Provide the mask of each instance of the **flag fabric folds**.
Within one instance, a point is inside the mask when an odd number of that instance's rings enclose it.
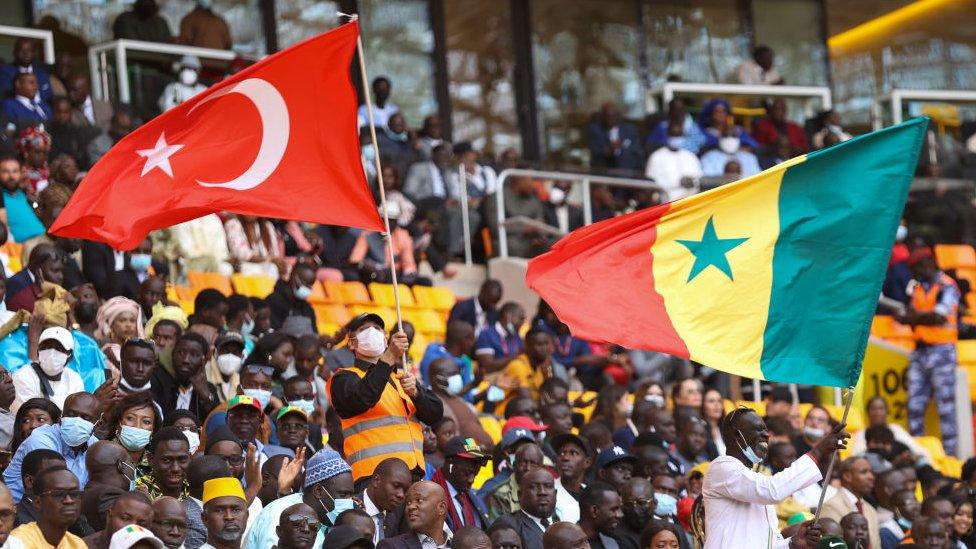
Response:
[[[88,173],[50,231],[55,234],[105,242],[118,249],[134,249],[150,231],[220,211],[380,230],[384,228],[363,174],[357,128],[357,97],[349,74],[359,32],[358,23],[353,22],[303,42],[260,61],[150,121],[118,142]]]
[[[545,254],[530,261],[525,281],[546,301],[577,338],[667,353],[737,375],[780,382],[847,387],[857,382],[876,304],[929,119],[918,118],[791,160],[748,178],[678,201],[601,222],[570,233]]]

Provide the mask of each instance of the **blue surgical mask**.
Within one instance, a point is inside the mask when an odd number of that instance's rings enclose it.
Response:
[[[763,461],[755,452],[753,448],[747,444],[745,439],[741,432],[742,431],[738,431],[739,436],[742,440],[742,444],[736,441],[737,445],[739,445],[745,456],[753,465],[757,465]]]
[[[303,400],[298,400],[288,401],[288,406],[293,406],[304,410],[310,417],[314,410],[314,400]]]
[[[255,322],[252,318],[248,317],[245,320],[242,325],[241,332],[245,339],[249,337],[253,330],[255,326]]]
[[[345,511],[355,508],[355,504],[353,500],[348,498],[343,498],[337,499],[331,496],[327,489],[326,493],[333,502],[333,509],[327,513],[327,519],[330,525],[334,526],[340,514]],[[324,510],[326,507],[323,500],[317,498]]]
[[[912,521],[904,517],[897,517],[896,521],[903,530],[907,531],[912,528]]]
[[[144,449],[147,445],[152,435],[151,431],[145,429],[123,425],[120,430],[118,437],[120,443],[127,451],[139,451]]]
[[[370,162],[374,161],[375,157],[375,150],[371,144],[361,146],[361,151],[362,155],[366,160]]]
[[[464,384],[462,376],[458,374],[447,377],[446,391],[450,394],[455,396],[460,394],[463,389]]]
[[[74,448],[85,444],[91,436],[94,429],[94,424],[80,417],[62,417],[61,422],[61,436],[65,443],[70,447]]]
[[[146,272],[150,268],[152,260],[152,256],[148,254],[137,254],[135,253],[130,255],[130,259],[129,264],[132,269],[138,272]]]
[[[302,285],[295,289],[294,293],[297,298],[301,300],[306,300],[312,293],[312,289],[306,286]]]
[[[499,402],[504,400],[506,394],[504,390],[494,385],[492,385],[487,389],[486,398],[489,402]]]
[[[672,136],[667,139],[667,147],[673,150],[677,150],[683,148],[685,144],[685,138],[682,136]]]
[[[677,511],[676,507],[677,501],[675,497],[669,494],[657,492],[655,494],[656,505],[655,514],[661,517],[670,516],[675,516]]]
[[[272,395],[271,391],[266,390],[262,389],[253,389],[247,388],[243,390],[243,391],[246,396],[252,397],[259,401],[259,402],[264,410],[270,402]]]

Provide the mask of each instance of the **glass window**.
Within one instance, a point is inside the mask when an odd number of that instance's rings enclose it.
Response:
[[[516,104],[512,78],[514,70],[514,59],[510,11],[507,3],[487,3],[480,0],[453,0],[444,4],[450,94],[452,111],[453,137],[455,141],[472,141],[476,149],[495,155],[510,147],[521,150],[521,141],[516,115]]]
[[[303,40],[335,28],[339,24],[337,14],[340,10],[338,2],[334,1],[314,0],[275,0],[276,28],[279,48],[283,49]]]
[[[361,26],[367,60],[367,68],[370,81],[377,76],[387,76],[392,84],[391,102],[399,107],[405,116],[411,128],[418,129],[424,117],[437,112],[432,56],[434,45],[426,0],[360,0]]]
[[[577,0],[569,6],[562,0],[533,0],[531,14],[534,64],[541,135],[547,166],[570,169],[588,164],[589,154],[585,140],[585,127],[602,104],[609,101],[617,102],[626,118],[643,118],[643,92],[638,77],[637,62],[638,28],[638,3],[632,0]]]
[[[752,16],[756,45],[765,44],[775,51],[774,66],[788,85],[817,86],[827,85],[826,49],[822,32],[821,3],[816,0],[752,0]]]

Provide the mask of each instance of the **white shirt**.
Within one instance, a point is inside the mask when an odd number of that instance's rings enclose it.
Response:
[[[578,501],[563,487],[558,477],[554,482],[556,493],[555,515],[562,521],[575,523],[579,521],[580,517],[580,510]]]
[[[388,101],[382,108],[374,104],[372,109],[373,117],[373,121],[376,128],[383,128],[387,127],[389,118],[399,110],[398,106]],[[359,106],[358,113],[358,127],[361,128],[369,124],[368,112],[365,104]]]
[[[787,548],[789,541],[783,538],[778,529],[778,521],[774,506],[804,487],[814,484],[822,479],[819,468],[809,455],[803,455],[788,468],[771,477],[752,471],[736,458],[729,456],[721,456],[712,461],[705,477],[702,491],[705,510],[706,540],[704,549],[748,549],[780,547]]]
[[[96,123],[94,112],[93,103],[90,95],[85,97],[86,98],[82,106],[82,111],[85,117],[89,122],[93,127]]]
[[[738,80],[740,84],[767,85],[774,84],[782,80],[776,69],[771,67],[769,71],[765,71],[755,60],[750,58],[744,61],[738,68]]]
[[[422,549],[447,549],[451,547],[452,533],[446,523],[443,525],[443,529],[445,536],[445,542],[439,545],[429,536],[425,534],[417,532],[416,535],[421,545]]]
[[[696,155],[684,149],[674,151],[665,146],[657,150],[649,157],[646,167],[646,176],[654,180],[668,195],[668,199],[672,201],[697,193],[697,183],[691,188],[686,188],[681,185],[682,177],[699,178],[703,175],[701,164]]]
[[[15,97],[16,100],[29,109],[34,112],[43,120],[47,120],[47,115],[42,108],[39,103],[39,99],[35,98],[32,102],[30,98],[18,95],[17,95]]]
[[[371,500],[369,496],[368,491],[364,491],[363,502],[363,509],[372,519],[375,526],[375,530],[373,538],[374,545],[379,543],[380,540],[383,539],[384,525],[384,516],[383,511],[378,508]]]
[[[177,387],[177,394],[176,409],[189,409],[190,402],[193,391],[192,385],[184,390],[182,387]]]
[[[40,380],[34,369],[29,364],[22,367],[11,375],[15,387],[16,395],[20,402],[24,402],[30,398],[43,397]],[[49,380],[53,393],[49,399],[63,410],[65,400],[69,395],[79,392],[85,392],[84,384],[79,374],[66,367],[58,381]]]
[[[487,324],[487,313],[483,310],[479,300],[478,300],[476,295],[473,302],[476,320],[475,331],[475,337],[477,337]]]
[[[564,203],[554,209],[556,216],[558,226],[559,230],[563,233],[568,233],[569,231],[568,205]]]

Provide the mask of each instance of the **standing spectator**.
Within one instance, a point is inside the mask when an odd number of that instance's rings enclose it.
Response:
[[[37,521],[22,525],[12,531],[10,536],[30,548],[56,547],[60,549],[86,549],[86,544],[82,539],[67,530],[77,519],[80,512],[80,501],[82,493],[78,479],[68,468],[59,466],[47,469],[39,473],[34,483],[40,515]],[[50,540],[57,541],[53,545]]]
[[[87,143],[86,152],[90,164],[93,165],[116,143],[133,130],[137,125],[131,113],[127,108],[119,107],[112,116],[108,130],[100,134]]]
[[[953,456],[956,452],[958,439],[955,400],[958,327],[958,312],[961,296],[958,286],[954,280],[938,269],[930,248],[925,247],[914,250],[909,258],[908,263],[914,275],[909,304],[904,313],[896,316],[897,321],[913,326],[916,343],[907,372],[909,430],[914,437],[924,435],[924,416],[930,397],[934,396],[940,420],[941,437],[946,453]]]
[[[672,201],[689,196],[697,192],[698,180],[703,174],[701,164],[697,156],[685,148],[685,140],[681,126],[673,124],[668,127],[668,136],[667,145],[652,153],[648,159],[645,174],[662,188],[667,194],[668,200]]]
[[[756,142],[769,148],[776,143],[778,137],[785,136],[789,142],[791,157],[808,152],[809,147],[806,135],[802,128],[794,122],[786,119],[786,103],[782,97],[776,97],[767,108],[767,115],[756,122],[753,131]]]
[[[90,92],[90,83],[87,77],[83,75],[73,75],[68,82],[68,96],[75,110],[72,117],[72,122],[80,126],[86,125],[95,127],[103,131],[109,131],[114,111],[110,102],[92,99]]]
[[[361,279],[365,282],[391,283],[392,279],[391,267],[396,270],[398,281],[402,284],[411,286],[415,284],[429,286],[433,283],[427,278],[418,275],[414,243],[408,231],[400,226],[396,221],[400,214],[398,203],[388,202],[386,212],[391,224],[392,253],[383,232],[365,231],[360,232],[349,258],[349,263],[359,270]]]
[[[46,229],[37,216],[24,190],[21,186],[23,171],[20,160],[12,156],[0,156],[0,192],[3,208],[1,221],[7,226],[13,241],[21,243],[45,233]]]
[[[901,424],[889,421],[889,412],[887,402],[882,396],[876,395],[869,400],[866,407],[867,427],[855,433],[851,440],[851,455],[858,455],[867,451],[866,438],[866,430],[871,427],[886,426],[892,433],[896,442],[905,445],[913,455],[926,457],[930,459],[929,452],[915,440]]]
[[[751,149],[755,149],[759,145],[746,131],[742,126],[734,123],[731,104],[723,98],[716,98],[708,101],[703,105],[698,120],[698,124],[705,136],[704,148],[711,148],[719,146],[721,138],[727,134],[733,135],[741,138],[742,144]]]
[[[186,101],[196,95],[206,90],[207,86],[199,82],[199,73],[201,69],[200,59],[191,55],[185,55],[177,67],[177,74],[178,80],[167,85],[160,97],[158,103],[160,110],[167,111]]]
[[[870,463],[865,457],[853,456],[846,459],[840,463],[841,489],[832,497],[823,502],[822,516],[839,521],[852,512],[856,512],[864,516],[868,524],[870,547],[882,547],[881,543],[877,509],[864,499],[872,496],[874,485],[874,477]]]
[[[78,167],[86,169],[90,166],[87,149],[91,141],[102,133],[100,129],[91,126],[86,122],[77,123],[73,118],[76,113],[68,97],[59,96],[52,99],[52,118],[46,127],[52,141],[50,155],[53,159],[51,169],[51,177],[57,181],[65,184],[72,188],[76,185]],[[74,165],[75,173],[68,177],[64,174],[59,174],[54,165],[55,161],[66,155]]]
[[[382,540],[376,547],[380,549],[410,549],[418,547],[427,548],[431,547],[442,548],[450,547],[452,532],[446,523],[449,506],[451,505],[443,488],[432,481],[419,481],[411,486],[407,492],[405,510],[410,531],[395,537]]]
[[[229,27],[225,19],[213,11],[212,0],[197,0],[195,7],[180,20],[180,30],[178,41],[183,44],[199,47],[228,50],[232,49],[233,44]]]
[[[205,480],[203,491],[203,514],[202,518],[208,533],[207,542],[200,549],[237,549],[241,547],[248,518],[248,510],[246,498],[242,487],[238,479],[228,477]]]
[[[587,132],[587,139],[590,152],[590,163],[592,167],[606,168],[614,171],[639,173],[642,154],[639,135],[635,126],[621,120],[621,113],[619,108],[614,102],[609,102],[602,105],[599,117],[588,125]]]
[[[281,237],[270,220],[249,216],[230,214],[224,223],[229,251],[233,259],[239,265],[238,269],[240,273],[247,275],[257,274],[266,276],[275,280],[279,279],[280,267],[284,267],[284,246]]]
[[[891,499],[895,513],[889,520],[879,524],[881,544],[883,549],[894,549],[912,528],[919,511],[919,502],[915,497],[914,490],[902,489],[895,493]]]
[[[483,374],[487,374],[503,370],[517,357],[521,354],[525,346],[519,332],[526,319],[526,315],[522,306],[514,302],[507,302],[499,309],[499,320],[489,327],[481,332],[475,343],[475,357]],[[549,335],[545,334],[546,338],[551,341]]]
[[[773,49],[765,45],[758,45],[753,51],[752,58],[746,60],[741,63],[737,71],[738,84],[767,85],[781,85],[786,82],[773,67],[774,59],[774,53]]]
[[[474,369],[470,355],[475,341],[472,326],[463,320],[449,321],[446,329],[445,340],[443,344],[434,342],[430,343],[425,351],[420,364],[419,371],[423,383],[428,386],[434,385],[431,377],[430,368],[434,361],[441,358],[449,358],[458,366],[464,387],[473,382],[474,376]]]
[[[399,112],[399,108],[389,100],[392,88],[390,80],[384,76],[379,76],[372,81],[373,122],[378,131],[387,126],[392,115]],[[369,125],[369,118],[366,104],[359,105],[358,114],[359,128]]]
[[[434,199],[441,201],[458,200],[458,190],[456,186],[451,184],[457,181],[451,170],[451,150],[446,143],[433,147],[430,160],[409,164],[409,170],[401,171],[398,167],[398,173],[407,173],[403,187],[403,192],[420,207],[430,209],[434,208]]]
[[[590,446],[585,439],[571,433],[554,436],[551,445],[556,454],[556,465],[559,475],[556,481],[557,499],[558,503],[560,492],[566,492],[574,501],[578,502],[582,492],[586,485],[584,481],[592,463]],[[562,516],[567,520],[578,519],[578,514],[576,517],[568,516]]]
[[[26,127],[45,123],[52,118],[52,112],[47,102],[43,101],[39,98],[37,75],[29,73],[17,73],[13,78],[12,86],[13,96],[3,100],[2,107],[3,114],[18,127]]]
[[[454,321],[459,320],[466,322],[473,327],[476,336],[485,328],[492,325],[498,318],[497,304],[501,301],[503,293],[503,286],[497,279],[487,279],[482,284],[476,296],[456,302],[449,313],[448,324]]]
[[[38,101],[48,103],[54,94],[51,87],[50,77],[41,64],[35,62],[36,48],[34,40],[22,37],[15,40],[13,48],[14,62],[0,66],[0,97],[4,97],[11,92],[15,76],[26,73],[35,75],[36,87],[33,94],[28,98]]]
[[[453,151],[454,156],[464,168],[466,175],[468,199],[472,201],[471,208],[476,211],[482,198],[497,191],[497,177],[494,168],[478,162],[479,154],[467,140],[456,144]],[[473,221],[471,225],[478,225],[478,221]],[[451,175],[457,175],[453,171]]]
[[[399,173],[407,173],[411,165],[420,160],[416,135],[411,131],[403,114],[397,112],[390,115],[388,122],[381,130],[377,129],[377,145],[382,160],[393,164],[397,169]],[[406,184],[409,188],[409,173]],[[447,145],[441,145],[449,152]]]
[[[79,374],[66,367],[73,354],[74,348],[74,339],[69,331],[61,327],[49,327],[40,333],[37,344],[37,358],[30,365],[18,369],[12,377],[19,401],[24,402],[32,398],[42,397],[55,403],[59,408],[63,408],[68,396],[85,390],[83,382]]]
[[[669,128],[676,125],[682,129],[681,135],[685,138],[683,142],[683,148],[697,155],[702,147],[706,138],[701,129],[688,113],[684,100],[677,98],[673,98],[668,105],[667,117],[659,122],[651,131],[646,139],[650,150],[656,149],[667,144],[669,136]]]
[[[521,539],[523,549],[543,549],[543,535],[555,521],[560,519],[554,515],[556,497],[553,475],[546,468],[537,468],[525,474],[520,485],[519,509],[499,518],[496,524],[503,524],[515,530]]]
[[[105,515],[102,503],[121,492],[129,492],[137,472],[129,454],[119,443],[102,439],[91,446],[86,453],[85,464],[89,477],[81,503],[81,513],[91,527],[96,531],[105,528]],[[30,501],[30,484],[26,479],[26,473],[31,466],[32,456],[26,456],[24,461],[25,483],[25,495],[21,503]],[[34,452],[50,452],[47,450],[38,450]],[[62,465],[64,459],[58,456]],[[42,465],[37,471],[47,467]]]
[[[172,41],[172,34],[166,20],[158,14],[159,8],[155,0],[136,0],[130,11],[123,12],[117,16],[112,26],[114,39],[131,39],[167,43]]]
[[[421,129],[419,133],[419,142],[421,155],[424,160],[429,160],[432,154],[433,148],[444,143],[443,125],[440,119],[437,115],[429,115],[423,120]]]
[[[513,218],[524,217],[531,221],[545,223],[545,213],[544,206],[536,192],[535,183],[530,177],[514,177],[513,183],[502,190],[504,197],[506,218]],[[547,236],[540,234],[538,230],[530,226],[522,228],[510,227],[507,231],[509,255],[528,258],[533,257],[548,248],[550,243]],[[494,238],[498,234],[498,220],[496,215],[490,215],[486,222]],[[487,211],[494,212],[497,193],[490,197],[490,202],[487,206]]]
[[[313,327],[317,329],[315,313],[307,300],[312,293],[312,287],[318,283],[315,269],[309,265],[300,262],[294,266],[288,280],[278,280],[272,293],[265,299],[271,310],[271,326],[275,329],[281,329],[286,319],[290,316],[300,316],[308,318],[311,322]]]
[[[817,124],[818,130],[814,132],[811,138],[811,144],[814,149],[821,149],[832,144],[849,140],[853,137],[850,134],[844,131],[842,127],[839,113],[832,109],[828,109],[820,113],[817,119]]]

